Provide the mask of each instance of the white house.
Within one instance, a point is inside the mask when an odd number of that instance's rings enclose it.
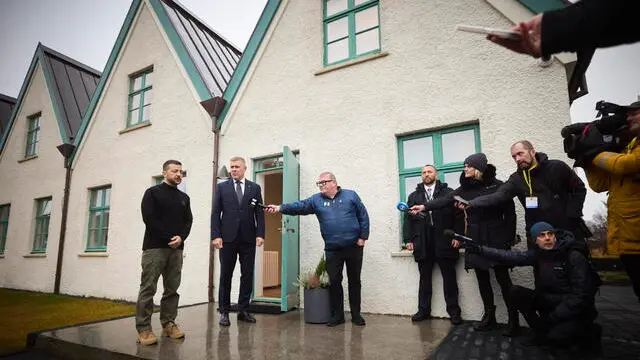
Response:
[[[72,136],[62,137],[43,121],[41,143],[49,149],[62,142],[74,145],[66,165],[72,170],[63,256],[60,271],[55,271],[56,248],[51,236],[45,253],[31,254],[37,199],[52,198],[49,233],[59,235],[61,199],[65,173],[60,155],[54,151],[22,163],[30,116],[39,112],[47,120],[55,112],[37,68],[12,115],[15,125],[2,144],[0,206],[11,204],[6,250],[0,262],[0,286],[52,291],[54,272],[58,274],[62,293],[132,300],[137,298],[143,228],[139,207],[144,190],[158,181],[162,163],[169,158],[182,161],[186,174],[183,190],[190,194],[195,223],[185,244],[181,305],[206,301],[218,293],[209,287],[208,267],[214,263],[213,285],[217,291],[218,271],[217,252],[210,263],[209,223],[213,178],[230,157],[239,155],[248,159],[247,177],[261,183],[266,203],[279,203],[304,198],[318,191],[315,182],[320,171],[333,170],[341,186],[356,190],[367,206],[371,220],[371,236],[366,246],[362,277],[363,312],[409,314],[417,309],[418,269],[409,252],[401,249],[401,218],[394,206],[414,189],[424,164],[435,164],[442,179],[455,188],[464,157],[479,150],[485,152],[503,180],[515,169],[508,150],[510,143],[526,137],[552,157],[563,157],[559,131],[569,120],[568,74],[572,72],[576,58],[564,53],[545,63],[504,50],[474,34],[455,32],[456,23],[506,28],[550,6],[563,6],[561,1],[472,0],[468,1],[321,0],[317,1],[269,0],[243,53],[174,0],[134,0],[100,79]],[[254,301],[285,311],[301,305],[294,282],[301,269],[313,268],[324,252],[316,217],[267,216],[266,243],[257,253]],[[474,275],[464,272],[461,258],[458,273],[463,319],[478,319],[483,312]],[[445,316],[441,279],[435,271],[432,315]],[[531,277],[528,269],[513,271],[513,282],[528,285]],[[233,299],[237,295],[239,275],[234,277]],[[37,173],[27,166],[39,163]]]

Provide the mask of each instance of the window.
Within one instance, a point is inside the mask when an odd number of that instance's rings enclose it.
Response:
[[[127,124],[127,128],[150,122],[150,107],[152,99],[152,68],[143,72],[131,76],[130,80]]]
[[[46,249],[51,211],[51,204],[52,198],[36,199],[36,211],[34,235],[32,253],[45,253]]]
[[[40,114],[39,114],[28,117],[28,126],[26,146],[25,154],[25,158],[37,155],[37,145],[39,141],[40,133]]]
[[[463,161],[467,156],[480,151],[480,144],[479,129],[477,125],[471,125],[412,135],[398,138],[400,192],[401,200],[406,201],[407,197],[421,181],[421,172],[424,165],[431,164],[435,166],[438,171],[439,180],[448,183],[449,187],[453,189],[459,187],[459,178],[464,166]]]
[[[88,225],[88,235],[86,251],[106,251],[107,245],[110,209],[110,200],[111,186],[107,186],[90,190],[89,218]]]
[[[7,236],[8,225],[9,221],[10,209],[10,204],[6,204],[4,205],[0,205],[0,255],[4,253]]]
[[[331,65],[380,51],[379,6],[379,0],[324,0],[324,66]]]

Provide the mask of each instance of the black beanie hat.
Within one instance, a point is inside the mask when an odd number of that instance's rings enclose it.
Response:
[[[474,168],[483,173],[486,172],[487,168],[488,161],[484,153],[477,153],[469,156],[464,160],[464,164],[466,164]]]

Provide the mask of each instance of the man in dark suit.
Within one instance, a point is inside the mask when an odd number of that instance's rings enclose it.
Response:
[[[240,289],[238,303],[238,320],[252,323],[256,322],[255,318],[247,311],[252,291],[256,246],[261,246],[264,242],[264,213],[261,207],[251,205],[252,199],[256,199],[257,203],[262,203],[261,189],[259,185],[244,178],[246,167],[245,160],[241,157],[232,157],[230,161],[230,169],[231,179],[221,183],[217,184],[213,205],[211,224],[211,234],[213,246],[219,250],[220,266],[219,299],[220,325],[225,326],[231,326],[228,314],[230,307],[230,297],[232,277],[236,262],[239,257],[241,269]]]

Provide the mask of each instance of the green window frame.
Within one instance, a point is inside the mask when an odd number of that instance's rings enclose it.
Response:
[[[26,139],[25,157],[37,156],[37,147],[40,137],[40,122],[41,114],[39,113],[28,117],[28,127]]]
[[[8,227],[10,214],[10,204],[4,204],[0,206],[0,255],[4,254],[7,236]]]
[[[422,168],[426,165],[434,165],[438,172],[438,180],[448,183],[451,188],[457,188],[460,174],[464,167],[464,159],[469,155],[481,151],[480,134],[478,124],[447,128],[435,131],[425,132],[397,137],[398,152],[400,197],[401,201],[407,201],[409,194],[414,191],[416,185],[421,182]],[[401,225],[405,217],[401,216]]]
[[[52,197],[48,197],[46,198],[36,199],[36,215],[35,220],[32,253],[46,253],[50,219],[52,203]]]
[[[323,60],[325,66],[333,65],[371,54],[380,52],[381,47],[380,32],[379,0],[323,0],[323,33],[324,53]]]
[[[111,185],[102,187],[90,189],[88,229],[86,251],[89,252],[102,252],[107,250],[108,231],[109,227],[110,203]]]
[[[128,128],[151,122],[150,121],[150,110],[152,98],[152,78],[153,68],[150,68],[130,76],[128,102],[127,123],[126,127]]]

